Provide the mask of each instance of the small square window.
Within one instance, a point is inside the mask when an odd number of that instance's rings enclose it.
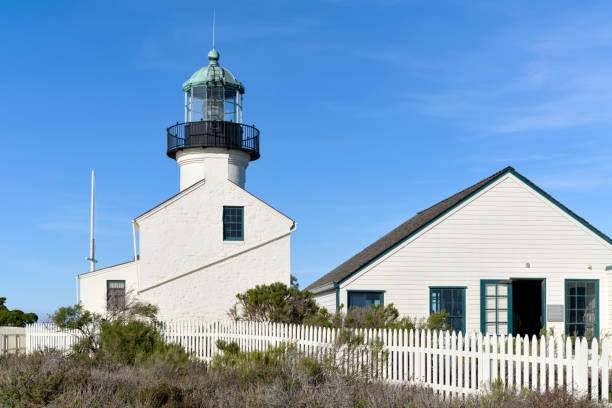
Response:
[[[223,209],[223,241],[244,241],[244,207],[224,206]]]

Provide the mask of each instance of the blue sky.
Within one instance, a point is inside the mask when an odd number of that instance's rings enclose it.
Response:
[[[605,233],[612,234],[612,137],[612,32],[609,21],[612,5],[605,2],[511,2],[452,2],[409,1],[207,2],[106,1],[100,2],[5,2],[0,15],[0,129],[5,153],[0,161],[0,274],[0,296],[8,296],[8,305],[37,312],[43,317],[60,306],[75,302],[75,274],[87,271],[90,169],[97,170],[97,253],[101,267],[123,262],[132,256],[130,219],[178,192],[178,166],[165,155],[165,128],[183,117],[182,82],[205,63],[211,44],[211,8],[217,7],[217,43],[222,63],[246,85],[245,119],[262,130],[262,158],[248,166],[247,189],[295,219],[299,225],[292,242],[292,270],[303,287],[419,211],[510,164]]]

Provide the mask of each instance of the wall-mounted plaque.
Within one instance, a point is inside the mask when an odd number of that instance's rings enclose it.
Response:
[[[546,307],[547,322],[563,322],[564,320],[564,305],[548,304]]]

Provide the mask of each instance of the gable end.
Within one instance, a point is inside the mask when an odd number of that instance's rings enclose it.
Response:
[[[497,173],[466,189],[422,211],[389,233],[310,285],[305,289],[314,289],[330,283],[340,284],[378,260],[439,219],[483,190],[507,174],[511,174],[588,229],[606,242],[612,245],[612,239],[597,229],[581,217],[577,215],[532,182],[523,176],[511,167],[507,167]],[[384,239],[392,236],[405,226],[425,215],[426,219],[419,223],[415,227],[381,251],[376,248]],[[434,214],[425,214],[428,212],[434,212]],[[355,268],[355,264],[361,264]]]

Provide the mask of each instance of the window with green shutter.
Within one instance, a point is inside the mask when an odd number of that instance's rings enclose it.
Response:
[[[494,280],[481,280],[481,329],[482,333],[504,335],[509,333],[511,329],[509,326],[509,310],[511,303],[511,285]]]
[[[465,333],[465,287],[430,287],[430,313],[438,313],[444,310],[449,314],[449,323],[451,330]]]
[[[365,290],[347,290],[348,304],[348,308],[355,307],[371,307],[375,306],[384,305],[384,291],[375,290],[371,291]]]
[[[598,316],[599,312],[599,280],[565,280],[565,333],[568,335],[573,335],[591,337],[599,337],[599,320]]]
[[[223,206],[223,241],[244,241],[244,207],[230,206]]]

